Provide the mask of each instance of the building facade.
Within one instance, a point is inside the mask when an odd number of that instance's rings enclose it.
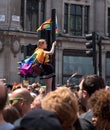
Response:
[[[109,69],[110,61],[110,42],[109,38],[110,34],[110,0],[15,0],[5,0],[0,2],[0,78],[6,78],[8,83],[13,83],[14,81],[19,82],[23,79],[17,74],[18,70],[17,71],[18,64],[17,62],[21,60],[27,56],[27,46],[31,44],[32,45],[36,45],[36,43],[39,38],[39,36],[36,30],[39,26],[51,16],[52,9],[56,9],[56,13],[58,21],[59,35],[57,39],[57,45],[55,53],[55,70],[56,74],[55,83],[58,84],[65,84],[68,78],[74,73],[78,73],[78,78],[84,75],[94,73],[93,61],[91,56],[87,56],[85,52],[86,52],[86,48],[85,44],[86,42],[85,35],[90,33],[95,32],[99,35],[104,37],[101,48],[102,52],[102,77],[106,80],[106,84],[110,84],[110,67]],[[99,52],[97,47],[97,75],[99,72],[99,63],[98,56]],[[77,83],[77,78],[72,81]]]

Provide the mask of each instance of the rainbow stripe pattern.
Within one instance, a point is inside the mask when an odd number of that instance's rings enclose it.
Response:
[[[35,63],[36,59],[36,52],[35,52],[32,54],[33,55],[28,58],[22,61],[21,60],[20,67],[20,75],[23,76],[27,76],[28,74],[32,74],[33,70],[32,65]]]
[[[55,25],[56,27],[55,32],[57,38],[58,36],[58,21],[56,16],[56,21]]]
[[[49,19],[42,24],[37,30],[37,32],[44,29],[47,30],[51,30],[51,18]],[[57,38],[58,36],[58,23],[57,18],[56,16],[55,29],[55,34]]]
[[[43,23],[37,30],[38,31],[45,29],[47,30],[51,30],[51,19],[49,19]]]

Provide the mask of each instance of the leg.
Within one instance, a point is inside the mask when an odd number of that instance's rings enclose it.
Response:
[[[46,94],[52,90],[52,82],[53,78],[52,77],[48,79],[43,79],[45,80],[46,90]]]

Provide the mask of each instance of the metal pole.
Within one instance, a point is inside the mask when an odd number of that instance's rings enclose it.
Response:
[[[53,43],[56,39],[55,32],[56,24],[55,26],[56,14],[56,9],[52,9],[51,20],[52,29],[50,30],[52,30],[51,35],[52,33],[52,41]],[[55,52],[54,55],[52,57],[52,63],[54,67],[54,73],[55,71]],[[55,78],[54,76],[52,86],[52,90],[55,90]]]
[[[26,31],[26,10],[27,4],[27,0],[24,0],[24,31]]]
[[[99,76],[102,76],[102,51],[101,47],[102,43],[102,37],[100,37],[98,45],[99,49]]]
[[[93,32],[92,33],[93,38],[92,36],[93,46],[93,62],[94,70],[94,74],[97,74],[97,58],[96,45],[96,34],[97,33]]]
[[[52,21],[51,25],[52,23],[52,41],[53,43],[56,39],[55,34],[55,27],[56,29],[55,24],[56,14],[56,10],[54,9],[52,9],[52,13],[51,20],[52,18],[51,22]]]

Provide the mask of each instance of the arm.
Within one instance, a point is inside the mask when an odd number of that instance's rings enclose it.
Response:
[[[44,52],[48,55],[52,55],[54,52],[56,44],[56,41],[54,41],[52,45],[52,47],[50,51],[46,51]]]

